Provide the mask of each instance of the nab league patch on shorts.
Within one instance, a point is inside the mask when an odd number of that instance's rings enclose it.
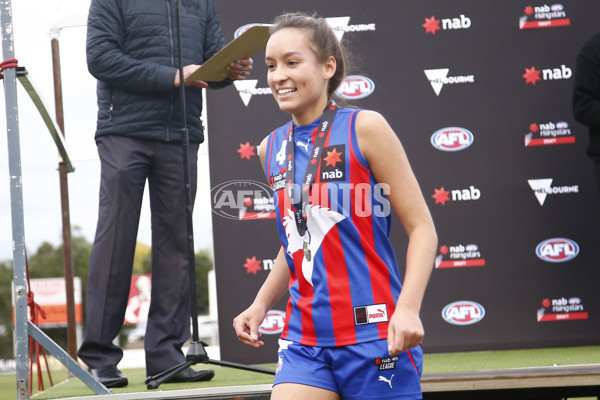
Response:
[[[320,179],[322,182],[333,181],[346,181],[345,144],[341,144],[339,145],[331,146],[323,148],[321,159]]]
[[[355,325],[360,325],[383,322],[387,322],[388,320],[387,308],[386,304],[379,304],[375,305],[370,305],[366,306],[354,307],[354,311]]]

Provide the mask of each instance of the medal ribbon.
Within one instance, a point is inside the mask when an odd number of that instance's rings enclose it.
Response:
[[[309,202],[309,192],[315,180],[323,147],[331,130],[332,123],[339,108],[332,102],[326,108],[322,116],[322,120],[315,139],[311,152],[311,154],[302,183],[301,198],[301,206],[299,211],[293,202],[294,196],[295,152],[293,121],[290,125],[286,148],[286,158],[288,163],[286,175],[287,179],[286,189],[295,218],[298,231],[301,237],[306,233],[307,227],[307,217],[306,212]]]

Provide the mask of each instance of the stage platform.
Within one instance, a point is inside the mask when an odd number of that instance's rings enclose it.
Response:
[[[422,381],[424,400],[479,400],[484,398],[488,400],[548,400],[584,397],[595,397],[600,399],[600,364],[508,369],[432,374],[423,374]],[[163,390],[134,393],[122,393],[110,395],[71,397],[67,400],[100,400],[151,399],[155,400],[168,399],[257,400],[269,400],[271,388],[270,383],[260,385],[252,385],[175,390]]]

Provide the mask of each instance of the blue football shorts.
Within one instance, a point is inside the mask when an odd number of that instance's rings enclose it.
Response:
[[[375,399],[396,399],[413,400],[422,399],[420,380],[423,364],[423,354],[421,345],[390,357],[387,348],[387,340],[385,339],[341,347],[323,347],[307,346],[291,341],[280,339],[279,344],[277,369],[273,385],[284,383],[297,383],[322,388],[339,393],[344,400]]]

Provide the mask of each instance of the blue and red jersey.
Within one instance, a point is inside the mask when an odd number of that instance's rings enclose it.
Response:
[[[343,107],[337,113],[322,151],[314,183],[310,192],[309,205],[306,209],[308,230],[306,238],[300,236],[289,197],[285,189],[287,160],[286,145],[288,134],[294,134],[295,184],[301,187],[314,140],[319,127],[320,119],[306,126],[291,126],[291,122],[277,129],[269,135],[265,158],[265,172],[273,190],[279,235],[290,270],[289,297],[286,312],[286,320],[282,338],[313,346],[343,346],[386,338],[388,325],[401,289],[399,269],[389,238],[391,218],[391,208],[386,196],[387,187],[376,182],[367,161],[359,150],[355,129],[356,117],[361,110]],[[305,257],[304,240],[308,242],[310,257]],[[291,201],[299,204],[299,198]]]

